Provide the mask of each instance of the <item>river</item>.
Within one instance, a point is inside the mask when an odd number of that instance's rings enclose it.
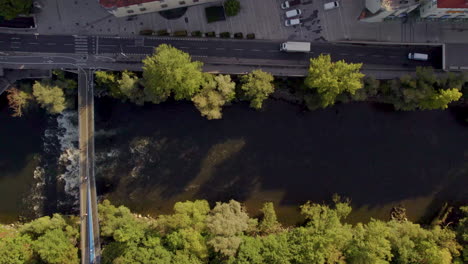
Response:
[[[365,103],[345,104],[324,110],[304,112],[297,106],[278,101],[269,100],[262,111],[253,111],[244,102],[225,107],[223,120],[208,121],[202,118],[193,105],[187,102],[172,102],[141,107],[108,99],[96,99],[96,167],[98,194],[116,203],[128,206],[137,213],[155,215],[171,212],[174,202],[207,198],[211,203],[233,199],[244,202],[250,214],[256,216],[263,202],[271,201],[275,203],[279,219],[286,224],[301,222],[298,206],[308,200],[315,202],[330,202],[333,193],[350,198],[354,209],[349,218],[349,222],[368,221],[370,217],[388,220],[390,208],[403,203],[411,220],[422,221],[433,215],[444,201],[459,203],[468,201],[468,124],[459,118],[460,111],[392,112],[384,106]],[[45,179],[59,179],[46,181],[43,201],[49,201],[47,208],[42,205],[42,213],[77,210],[72,198],[76,196],[76,142],[72,142],[76,131],[76,121],[65,122],[66,118],[75,120],[77,114],[69,113],[59,121],[40,122],[45,119],[55,119],[38,113],[31,113],[25,118],[9,118],[3,105],[0,114],[4,129],[0,133],[3,142],[0,154],[0,185],[2,189],[0,205],[0,220],[8,221],[21,214],[29,201],[27,186],[31,186],[36,166],[46,167]],[[62,131],[56,140],[55,157],[45,155],[42,141],[48,141],[44,134],[47,129],[51,131]],[[58,160],[62,160],[62,166],[54,167]],[[38,155],[43,157],[37,166]],[[59,191],[66,188],[65,195]]]

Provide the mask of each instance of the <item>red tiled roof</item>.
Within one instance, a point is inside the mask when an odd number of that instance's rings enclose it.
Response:
[[[438,0],[437,3],[437,7],[440,8],[468,8],[468,0]]]
[[[132,5],[144,3],[149,2],[160,1],[158,0],[99,0],[100,5],[107,8],[119,7],[123,7]]]

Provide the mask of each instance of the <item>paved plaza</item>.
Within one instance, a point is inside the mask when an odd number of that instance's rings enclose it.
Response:
[[[224,21],[207,23],[205,15],[205,7],[223,4],[221,2],[189,7],[184,15],[177,19],[169,20],[164,18],[158,13],[153,13],[138,15],[131,19],[127,18],[116,18],[99,5],[98,0],[38,0],[43,7],[41,12],[36,14],[38,23],[37,33],[42,34],[66,34],[89,35],[135,36],[142,30],[166,30],[173,32],[182,30],[208,32],[228,32],[232,34],[240,32],[245,36],[250,33],[255,33],[256,39],[277,40],[328,41],[341,41],[345,40],[358,41],[437,43],[441,42],[452,43],[468,43],[468,23],[440,22],[396,21],[376,23],[359,22],[358,17],[364,8],[365,0],[339,0],[340,8],[324,11],[323,4],[331,0],[302,0],[301,4],[293,7],[301,10],[301,25],[290,27],[284,26],[285,16],[285,10],[280,9],[280,4],[285,0],[239,0],[241,4],[241,11],[237,16],[229,17]]]

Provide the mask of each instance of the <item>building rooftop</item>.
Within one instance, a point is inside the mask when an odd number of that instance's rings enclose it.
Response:
[[[100,5],[106,8],[116,8],[128,6],[138,4],[149,2],[160,1],[158,0],[99,0]]]
[[[440,8],[468,8],[468,0],[438,0],[437,3],[437,7]]]

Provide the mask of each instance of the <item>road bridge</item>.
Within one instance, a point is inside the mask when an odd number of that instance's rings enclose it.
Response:
[[[396,44],[392,45],[313,43],[309,53],[288,53],[279,51],[280,41],[245,40],[198,38],[155,37],[151,36],[147,37],[140,36],[136,37],[81,36],[49,35],[5,34],[0,34],[0,51],[11,54],[20,52],[39,53],[54,53],[130,57],[134,55],[148,55],[153,53],[154,48],[162,44],[169,44],[188,53],[197,61],[208,57],[213,64],[234,64],[240,59],[256,60],[255,65],[262,65],[266,61],[275,63],[280,65],[289,63],[308,64],[310,58],[323,54],[330,54],[333,60],[344,60],[348,62],[362,63],[369,65],[398,67],[405,69],[413,69],[418,66],[430,66],[438,69],[442,69],[442,46],[426,45],[408,45]],[[429,53],[429,61],[408,61],[407,56],[409,52]]]
[[[80,168],[79,172],[80,182],[80,208],[81,230],[81,240],[82,264],[96,264],[100,263],[100,249],[99,228],[96,189],[94,170],[94,114],[93,77],[94,74],[92,70],[85,70],[78,67],[78,97],[79,119],[79,136],[80,158]]]

